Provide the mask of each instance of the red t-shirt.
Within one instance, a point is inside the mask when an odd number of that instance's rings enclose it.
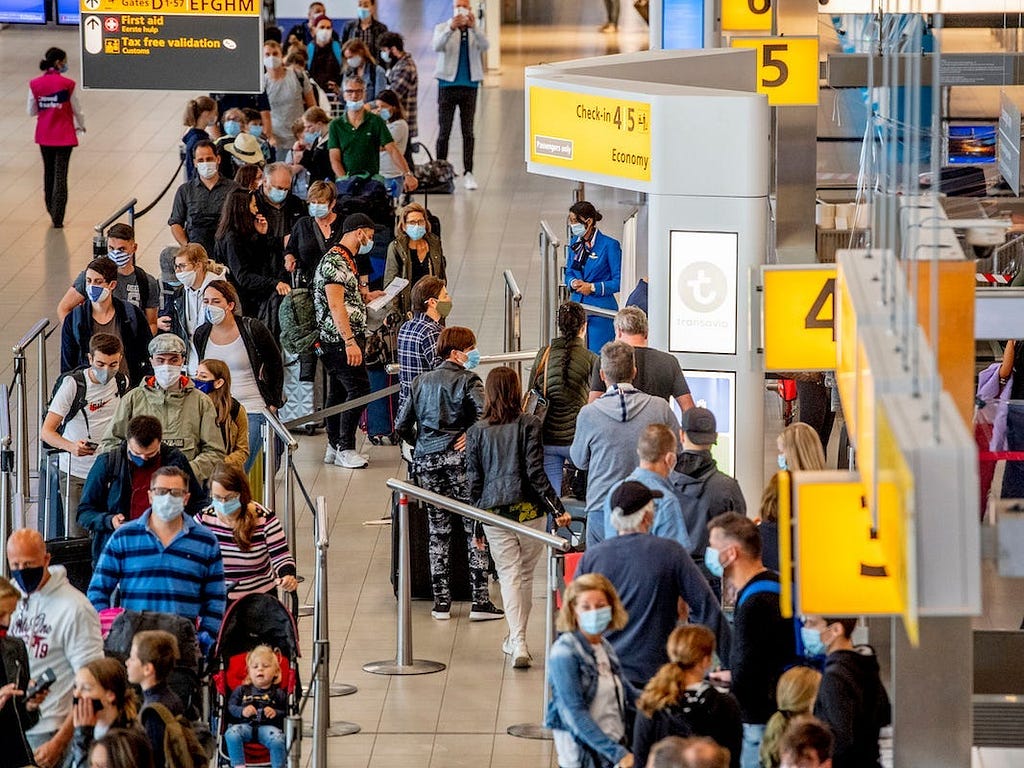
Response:
[[[161,465],[161,456],[158,455],[153,462],[140,467],[132,464],[130,472],[132,487],[130,509],[130,519],[134,520],[139,518],[150,506],[148,494],[152,476]]]

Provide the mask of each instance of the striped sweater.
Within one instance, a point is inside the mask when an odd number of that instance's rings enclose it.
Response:
[[[252,593],[269,593],[276,589],[276,578],[296,574],[296,567],[281,524],[273,512],[255,503],[259,523],[253,531],[251,548],[244,552],[235,541],[232,527],[218,517],[211,506],[196,515],[196,521],[213,533],[219,543],[225,577],[229,590],[228,598],[233,601]]]
[[[225,584],[222,558],[216,537],[189,517],[183,517],[183,529],[165,548],[149,526],[151,510],[147,510],[139,519],[123,525],[114,532],[101,554],[88,589],[88,598],[97,611],[111,607],[111,596],[115,589],[119,590],[121,607],[127,610],[164,612],[198,620],[199,629],[215,637],[219,629],[225,607]]]

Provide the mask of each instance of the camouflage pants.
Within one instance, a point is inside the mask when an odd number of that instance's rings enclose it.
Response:
[[[470,586],[474,605],[486,604],[489,600],[487,583],[489,556],[487,548],[477,549],[475,538],[483,538],[482,527],[474,521],[428,504],[426,508],[428,517],[429,537],[429,557],[434,601],[440,603],[451,603],[450,574],[450,556],[453,522],[453,518],[461,522],[467,541]],[[449,497],[462,502],[469,503],[464,451],[445,451],[415,460],[414,471],[417,484],[426,489]]]

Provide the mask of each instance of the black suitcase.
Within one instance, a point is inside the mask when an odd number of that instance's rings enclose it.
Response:
[[[59,530],[60,525],[51,524],[51,518],[55,523],[62,522],[64,535],[46,539],[46,545],[51,565],[64,565],[69,582],[83,594],[87,592],[93,569],[92,556],[92,542],[90,536],[74,537],[70,536],[70,523],[72,516],[77,516],[77,510],[69,509],[68,500],[70,480],[69,477],[60,497],[60,509],[51,509],[45,500],[41,500],[42,512],[41,529],[47,537]],[[55,455],[60,452],[53,451],[44,462],[45,473],[44,488],[50,488],[55,479],[59,487],[59,476],[54,478],[51,472],[55,467]]]
[[[425,506],[420,500],[409,498],[410,580],[412,599],[433,600],[429,560],[427,515]],[[472,597],[469,585],[468,557],[465,533],[461,519],[452,519],[452,539],[450,553],[450,585],[453,601],[470,601]],[[392,542],[391,581],[397,598],[399,549],[398,492],[392,494]]]

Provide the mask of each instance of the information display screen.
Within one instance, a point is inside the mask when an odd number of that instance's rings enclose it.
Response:
[[[736,406],[734,393],[736,376],[735,372],[683,370],[696,406],[709,409],[715,416],[718,438],[717,442],[711,450],[720,470],[730,475],[735,474],[735,410]]]
[[[46,8],[43,0],[0,0],[0,23],[46,24]]]
[[[946,165],[962,165],[991,164],[996,162],[997,126],[990,124],[948,124],[947,129],[946,146],[947,152]]]
[[[704,47],[704,0],[662,0],[662,48],[668,50],[700,49]]]
[[[56,19],[58,24],[63,25],[78,25],[80,22],[79,0],[56,0]]]

